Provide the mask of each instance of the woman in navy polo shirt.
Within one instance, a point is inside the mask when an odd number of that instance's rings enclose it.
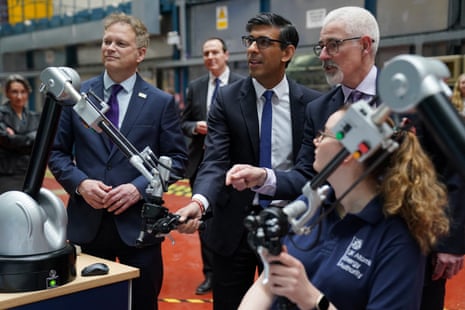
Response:
[[[287,300],[294,304],[290,309],[419,309],[425,266],[425,256],[439,237],[447,233],[449,225],[445,212],[446,200],[445,188],[437,179],[432,163],[422,149],[414,133],[406,130],[400,130],[395,134],[400,145],[391,155],[344,197],[341,201],[318,225],[309,235],[289,236],[283,240],[287,250],[276,256],[269,256],[270,274],[268,284],[263,284],[263,273],[243,299],[240,309],[279,309],[278,305]],[[321,135],[314,139],[315,149],[314,169],[319,172],[343,147],[329,130],[344,116],[345,110],[339,110],[330,116]],[[337,199],[364,173],[369,165],[368,161],[378,157],[374,155],[362,163],[350,156],[331,174],[328,179]],[[331,206],[326,204],[319,212],[324,212]]]

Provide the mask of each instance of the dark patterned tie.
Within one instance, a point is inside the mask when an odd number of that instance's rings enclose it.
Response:
[[[112,87],[112,91],[109,100],[108,99],[108,104],[110,107],[106,114],[107,118],[113,123],[116,128],[119,128],[118,124],[119,122],[119,108],[117,96],[118,92],[122,90],[123,88],[122,86],[118,84],[114,84]]]
[[[220,87],[221,80],[219,78],[215,78],[214,82],[215,84],[214,89],[211,100],[210,104],[214,104],[214,102],[215,102],[219,87]]]
[[[268,90],[264,92],[263,97],[265,97],[265,103],[263,107],[261,122],[260,141],[260,149],[259,166],[262,167],[271,168],[271,150],[272,128],[272,97],[274,92],[272,90]],[[266,208],[270,204],[270,200],[259,199],[259,203],[262,208]]]
[[[353,90],[350,94],[348,98],[347,103],[354,103],[361,100],[362,98],[363,100],[365,95],[364,93],[357,90]]]

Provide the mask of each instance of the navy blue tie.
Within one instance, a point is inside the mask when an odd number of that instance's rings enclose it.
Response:
[[[221,80],[219,78],[215,78],[214,82],[215,84],[214,90],[212,96],[210,104],[214,104],[214,102],[215,102],[219,87],[220,87]]]
[[[119,108],[117,96],[118,92],[122,90],[123,88],[120,84],[115,84],[112,86],[112,90],[108,103],[110,107],[106,114],[107,118],[111,121],[116,128],[119,128],[118,123],[119,125]]]
[[[262,167],[271,168],[271,150],[272,128],[272,97],[274,92],[272,90],[268,90],[263,93],[263,97],[265,97],[265,103],[263,107],[261,122],[260,140],[259,161],[259,166]],[[270,200],[259,199],[259,203],[262,208],[266,208],[270,204]]]

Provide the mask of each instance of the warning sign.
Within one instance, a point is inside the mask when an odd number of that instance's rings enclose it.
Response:
[[[327,9],[323,8],[322,9],[318,9],[310,10],[306,11],[306,28],[308,29],[313,28],[317,28],[322,27],[323,21],[326,15],[326,10]]]
[[[216,9],[216,29],[219,30],[223,30],[228,29],[228,11],[227,6],[217,6]]]

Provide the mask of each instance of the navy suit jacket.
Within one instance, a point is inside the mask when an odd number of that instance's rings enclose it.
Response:
[[[68,207],[68,239],[76,243],[85,243],[93,240],[98,231],[102,215],[106,211],[96,210],[89,206],[81,196],[75,193],[78,185],[87,178],[100,180],[108,185],[115,186],[126,183],[133,183],[145,198],[148,180],[136,169],[131,165],[129,159],[115,146],[111,147],[110,140],[105,133],[100,134],[84,125],[78,114],[69,106],[63,108],[57,132],[50,156],[49,166],[56,179],[70,195]],[[142,151],[146,146],[150,147],[157,157],[164,155],[170,157],[173,161],[172,166],[178,176],[183,176],[187,159],[186,148],[173,96],[166,93],[145,82],[138,74],[131,99],[123,122],[120,131],[138,151]],[[127,245],[134,245],[141,228],[141,207],[145,201],[141,200],[123,213],[114,217],[116,225],[122,239]],[[82,83],[81,92],[92,90],[103,99],[103,74]]]
[[[205,135],[199,134],[193,134],[197,121],[207,120],[207,107],[206,103],[208,90],[209,77],[208,73],[194,80],[189,84],[186,96],[186,102],[185,109],[182,113],[182,129],[185,135],[191,138],[188,149],[189,156],[189,160],[186,172],[186,176],[190,177],[195,173],[202,160],[204,152],[204,145]],[[229,84],[245,77],[230,71],[228,82]]]
[[[249,77],[223,87],[219,90],[216,101],[209,113],[208,118],[209,130],[205,140],[205,152],[204,159],[199,169],[193,192],[204,195],[210,203],[210,209],[213,215],[209,222],[203,235],[204,241],[212,250],[222,255],[231,255],[238,247],[245,230],[243,220],[250,212],[250,208],[255,194],[252,190],[236,191],[231,186],[225,187],[225,173],[235,164],[242,164],[259,165],[259,130],[256,99],[256,95],[251,78]],[[294,160],[300,149],[303,129],[305,107],[307,103],[319,96],[319,92],[308,89],[289,79],[289,89],[292,130],[288,135],[292,140]]]

